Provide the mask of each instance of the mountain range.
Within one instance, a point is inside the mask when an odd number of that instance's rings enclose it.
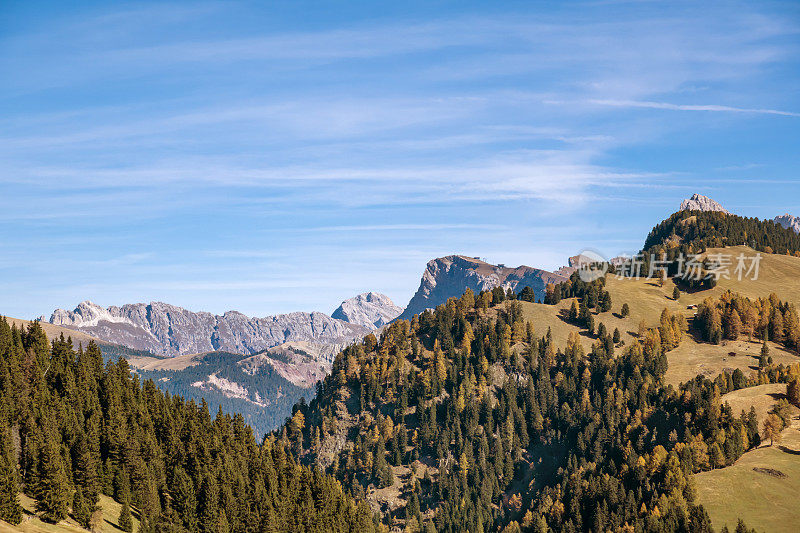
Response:
[[[320,312],[296,312],[257,318],[233,310],[220,315],[204,312],[195,312],[162,302],[138,303],[104,308],[89,301],[82,302],[72,310],[56,309],[48,319],[41,317],[42,322],[74,330],[102,341],[102,349],[107,358],[124,356],[143,378],[153,378],[161,387],[190,398],[215,396],[231,410],[248,411],[268,405],[278,407],[276,395],[285,394],[281,407],[292,406],[288,400],[313,396],[313,384],[330,371],[333,359],[338,352],[372,332],[380,330],[396,319],[406,319],[461,295],[469,288],[475,293],[500,287],[518,292],[525,287],[531,287],[537,300],[542,299],[547,285],[566,281],[581,262],[580,254],[569,258],[569,265],[552,272],[527,266],[509,267],[503,264],[493,265],[477,257],[451,255],[429,260],[422,275],[418,289],[404,310],[388,297],[377,292],[367,292],[345,300],[330,315]],[[706,196],[695,194],[681,203],[680,210],[729,213],[721,204]],[[776,223],[800,232],[800,218],[787,215],[775,218]],[[265,431],[282,419],[282,414],[261,423],[250,421],[258,430]]]
[[[429,308],[434,308],[452,297],[460,296],[468,287],[477,293],[497,287],[518,291],[525,287],[532,287],[537,298],[542,298],[546,284],[565,281],[574,269],[575,258],[570,258],[570,266],[561,268],[557,273],[522,265],[514,268],[490,264],[477,258],[458,255],[453,255],[430,260],[422,276],[418,290],[405,309],[398,306],[387,296],[376,292],[367,292],[346,300],[330,315],[320,312],[298,312],[255,318],[233,310],[220,315],[205,312],[195,312],[162,302],[128,304],[104,308],[90,301],[84,301],[72,310],[56,309],[48,318],[41,316],[41,321],[82,332],[109,343],[147,352],[158,356],[171,357],[219,351],[248,355],[259,354],[288,343],[302,342],[314,347],[311,352],[332,358],[339,349],[386,325],[397,318],[406,319]]]
[[[340,486],[376,515],[352,529],[365,532],[370,524],[394,531],[488,531],[674,530],[707,532],[731,522],[725,508],[744,509],[752,500],[767,509],[778,490],[754,491],[751,483],[776,483],[796,475],[796,410],[783,397],[800,406],[800,380],[796,379],[800,325],[797,316],[800,235],[774,222],[736,216],[701,201],[655,225],[642,248],[652,252],[702,250],[709,254],[757,251],[763,254],[763,278],[756,283],[723,277],[717,285],[690,286],[677,277],[656,282],[610,276],[586,283],[573,273],[592,256],[577,255],[554,273],[528,267],[509,268],[466,256],[449,256],[430,261],[414,299],[421,310],[433,306],[464,286],[477,291],[506,286],[510,291],[462,295],[409,322],[391,319],[400,309],[379,293],[366,293],[342,302],[326,328],[298,329],[300,336],[324,332],[323,340],[287,340],[291,331],[262,342],[285,342],[251,353],[259,346],[225,330],[237,316],[252,329],[297,315],[306,324],[313,312],[254,319],[232,312],[217,316],[154,303],[104,309],[89,302],[52,316],[66,325],[29,326],[22,332],[0,319],[0,374],[11,387],[1,412],[23,414],[5,426],[20,432],[19,440],[0,439],[0,468],[19,446],[21,457],[42,457],[39,468],[20,469],[39,513],[53,500],[40,479],[58,488],[68,512],[69,478],[47,465],[63,463],[77,482],[72,515],[81,516],[86,465],[95,465],[106,492],[118,501],[134,503],[143,523],[168,524],[190,519],[182,531],[199,531],[198,522],[224,524],[219,530],[244,531],[260,501],[248,480],[260,481],[259,472],[230,466],[263,465],[264,480],[281,495],[300,496],[303,517],[315,507],[336,508],[321,490],[282,488],[275,474],[302,470],[328,488]],[[169,357],[102,341],[98,352],[87,332],[148,333]],[[746,517],[767,532],[795,517],[780,504],[776,520],[751,511]],[[188,347],[204,347],[209,338],[246,347],[247,352],[178,353]],[[334,326],[372,333],[345,346],[331,343],[340,337]],[[63,339],[71,330],[86,349],[77,350]],[[35,449],[48,433],[58,436],[52,448]],[[141,489],[151,479],[153,512]],[[285,507],[261,520],[272,527]],[[17,492],[12,468],[0,472]],[[182,324],[194,325],[193,335],[177,334]],[[783,434],[785,448],[771,446]],[[208,478],[215,464],[222,477]],[[538,304],[544,284],[548,301]],[[116,354],[125,359],[103,365]],[[719,486],[732,487],[720,497]]]
[[[161,302],[141,303],[103,308],[89,301],[84,301],[71,311],[56,309],[49,318],[48,323],[80,330],[105,341],[164,356],[171,356],[214,351],[225,351],[244,354],[253,354],[289,341],[311,341],[342,345],[362,337],[371,329],[363,325],[333,318],[321,312],[299,312],[256,318],[252,318],[235,311],[229,311],[220,316],[205,312],[194,312]],[[392,301],[383,295],[384,304],[393,306]]]

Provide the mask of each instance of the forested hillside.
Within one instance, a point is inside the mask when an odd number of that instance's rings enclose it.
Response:
[[[469,293],[412,319],[394,323],[377,339],[372,336],[344,351],[335,361],[332,374],[320,384],[317,398],[307,406],[298,406],[284,432],[304,461],[326,468],[356,495],[372,495],[400,487],[398,500],[383,510],[386,523],[398,527],[421,527],[436,531],[551,530],[710,531],[708,515],[695,501],[691,473],[727,465],[759,442],[758,427],[751,414],[736,414],[719,404],[719,385],[701,376],[678,390],[663,384],[668,352],[680,344],[687,326],[682,316],[663,311],[659,327],[644,330],[639,342],[621,347],[602,324],[589,334],[595,341],[589,354],[585,354],[576,331],[565,346],[556,346],[548,333],[522,320],[521,303],[499,292]],[[603,294],[601,281],[592,293]],[[773,379],[782,379],[786,370],[779,371]]]
[[[256,372],[246,373],[239,363],[249,356],[223,352],[212,352],[195,356],[195,364],[179,371],[156,369],[136,369],[142,380],[153,380],[160,389],[171,394],[177,394],[186,399],[205,400],[211,412],[216,412],[221,408],[223,412],[242,415],[245,423],[252,427],[258,438],[280,426],[291,412],[292,406],[302,398],[312,398],[315,389],[298,387],[283,377],[271,365],[261,365]]]
[[[141,519],[140,531],[370,531],[375,527],[369,507],[348,497],[334,478],[296,464],[284,441],[269,438],[259,445],[241,416],[218,414],[213,419],[205,403],[197,404],[160,392],[150,380],[141,384],[124,360],[104,365],[100,351],[94,343],[76,352],[68,338],[49,341],[37,323],[21,331],[0,318],[0,519],[16,524],[23,518],[17,498],[18,490],[36,499],[36,511],[43,520],[56,523],[70,514],[86,528],[98,520],[96,506],[101,492],[124,504],[120,524],[129,530],[131,512]]]
[[[682,251],[685,255],[699,253],[711,248],[745,245],[762,252],[784,254],[794,254],[800,251],[800,234],[777,223],[756,218],[748,218],[722,212],[681,211],[674,214],[653,228],[644,243],[643,251],[648,255],[652,253],[660,257],[662,252],[667,254],[668,259],[672,260]]]

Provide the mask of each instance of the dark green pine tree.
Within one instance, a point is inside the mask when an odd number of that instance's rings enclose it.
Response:
[[[83,489],[79,487],[74,493],[72,505],[72,514],[76,521],[84,528],[89,529],[94,506],[88,502],[86,497],[84,495]]]
[[[54,431],[47,431],[41,436],[44,440],[40,448],[38,476],[35,481],[34,492],[36,499],[36,510],[41,514],[41,518],[47,522],[56,523],[64,519],[67,515],[70,497],[69,483],[59,448]]]
[[[612,306],[612,299],[610,293],[606,290],[603,294],[601,301],[601,312],[607,312],[611,310]]]
[[[118,525],[120,529],[128,533],[131,533],[133,530],[133,524],[132,517],[129,500],[126,499],[123,503],[118,520]]]
[[[19,524],[22,518],[22,510],[18,500],[18,475],[16,463],[10,439],[7,431],[3,431],[0,435],[0,519],[13,524]]]
[[[196,531],[198,527],[197,512],[197,501],[194,486],[191,479],[182,468],[177,467],[174,477],[175,490],[173,494],[172,504],[175,511],[182,521],[185,528],[189,531]]]
[[[207,533],[216,533],[216,526],[219,519],[218,496],[218,490],[216,484],[211,476],[204,476],[199,493],[199,519],[201,530]]]
[[[90,516],[99,501],[99,462],[90,447],[87,439],[82,436],[78,441],[77,447],[78,451],[77,465],[74,471],[74,482],[76,486],[83,494]]]

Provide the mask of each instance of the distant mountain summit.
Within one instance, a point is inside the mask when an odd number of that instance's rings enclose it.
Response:
[[[800,217],[794,216],[787,213],[787,214],[780,216],[775,217],[774,221],[779,224],[783,227],[789,229],[793,229],[795,232],[800,233]]]
[[[259,318],[252,318],[236,311],[229,311],[220,316],[205,312],[194,312],[161,302],[129,304],[105,308],[86,300],[71,311],[56,309],[47,322],[79,330],[108,342],[165,356],[221,351],[244,354],[254,354],[289,341],[311,341],[324,344],[345,345],[366,335],[371,328],[336,319],[320,312],[296,312]]]
[[[395,304],[388,296],[374,292],[367,292],[344,301],[332,314],[332,318],[338,319],[369,328],[379,328],[387,324],[402,313],[403,309]]]
[[[492,265],[477,258],[458,255],[451,255],[429,261],[417,291],[399,318],[410,319],[413,315],[446,302],[450,297],[460,297],[468,288],[477,293],[497,287],[509,288],[518,292],[527,285],[533,289],[537,298],[543,298],[545,288],[548,283],[557,283],[567,280],[566,276],[526,266],[511,268],[501,265]]]
[[[720,204],[709,197],[697,194],[693,194],[692,197],[683,201],[680,206],[680,211],[705,211],[703,212],[711,211],[728,213],[728,211]]]

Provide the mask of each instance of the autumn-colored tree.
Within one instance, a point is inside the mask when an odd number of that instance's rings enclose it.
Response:
[[[787,398],[790,404],[800,407],[800,377],[796,377],[787,383]]]
[[[731,307],[727,317],[726,324],[725,323],[726,329],[725,334],[727,338],[733,340],[737,340],[739,336],[742,329],[742,324],[739,313],[732,307]]]
[[[758,314],[755,308],[751,306],[749,306],[745,314],[745,318],[743,324],[743,331],[748,335],[748,340],[752,342],[753,336],[755,332],[758,325]]]
[[[762,439],[770,439],[770,446],[772,446],[774,442],[780,442],[781,438],[781,432],[783,428],[783,422],[777,414],[773,413],[769,413],[762,426]]]
[[[645,319],[641,319],[638,326],[638,335],[639,339],[643,339],[648,329],[646,320]]]
[[[770,319],[771,329],[770,334],[770,338],[775,342],[782,342],[784,339],[784,321],[783,316],[780,309],[775,308],[772,315]]]

